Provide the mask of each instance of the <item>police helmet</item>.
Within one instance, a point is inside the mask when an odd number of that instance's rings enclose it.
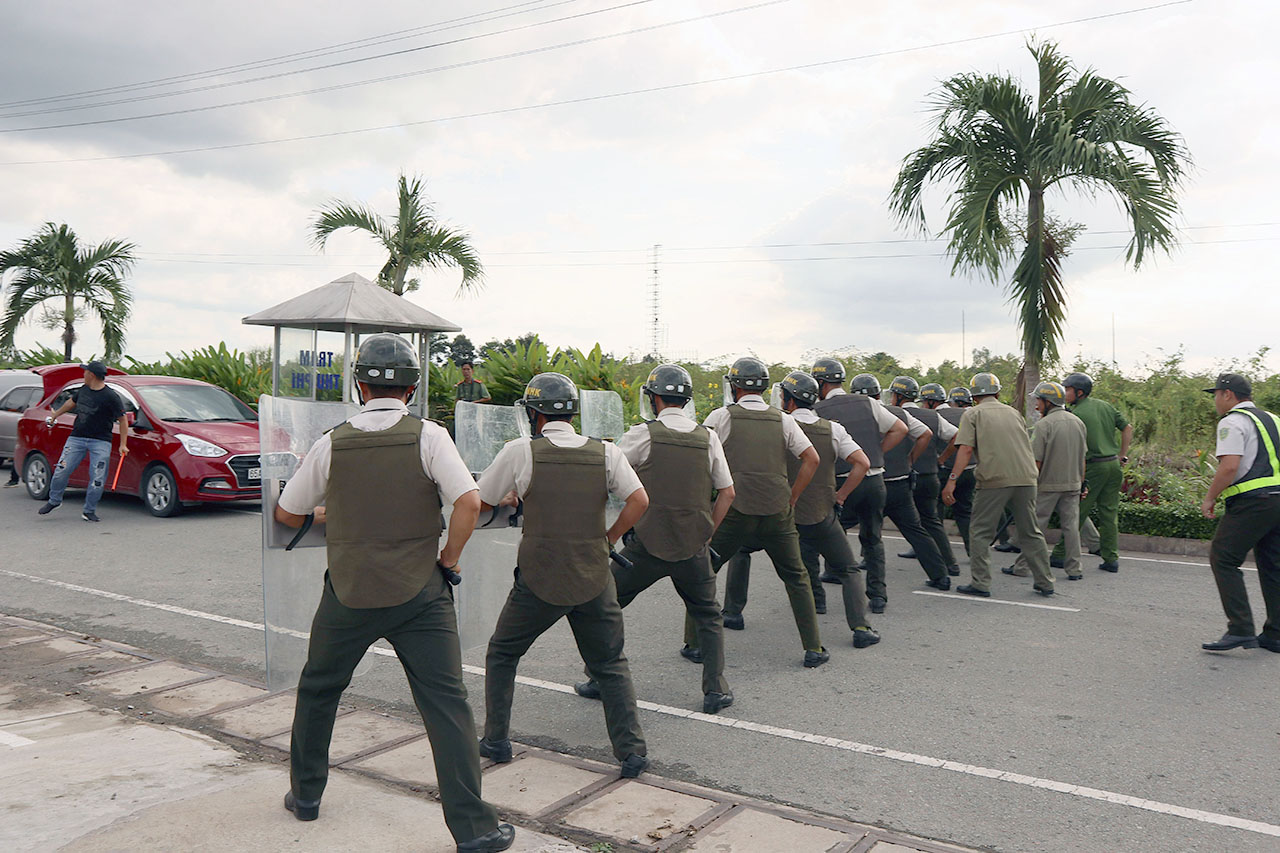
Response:
[[[417,385],[420,377],[420,367],[417,355],[409,342],[399,335],[388,333],[380,333],[368,337],[361,343],[356,357],[355,372],[356,380],[370,385],[408,387]]]
[[[528,410],[546,415],[573,415],[579,412],[579,393],[575,384],[565,375],[555,372],[546,372],[534,376],[527,385],[523,396],[518,402]]]
[[[837,358],[823,357],[815,360],[811,369],[811,375],[818,383],[825,383],[842,384],[845,379],[845,367]]]
[[[1001,389],[1001,384],[997,377],[993,374],[988,372],[981,372],[972,377],[969,384],[969,389],[972,397],[990,396],[998,394]]]
[[[881,387],[877,378],[869,373],[862,373],[853,377],[850,384],[850,392],[878,398],[881,392]]]
[[[929,383],[922,386],[919,391],[919,399],[927,401],[942,403],[947,401],[947,394],[943,386],[937,383]]]
[[[973,402],[972,397],[968,389],[962,386],[958,386],[951,389],[948,396],[948,400],[953,406],[964,407],[972,405]]]
[[[1093,379],[1088,374],[1081,372],[1073,372],[1063,379],[1061,384],[1065,387],[1075,389],[1082,394],[1087,396],[1093,391]]]
[[[783,395],[792,399],[802,408],[812,408],[819,399],[819,386],[817,381],[809,374],[799,371],[793,371],[786,376],[780,384]]]
[[[1042,381],[1035,387],[1034,396],[1044,400],[1055,406],[1062,407],[1066,403],[1064,387],[1058,383],[1047,381]]]
[[[901,396],[908,401],[914,401],[918,399],[920,394],[920,387],[918,381],[908,376],[898,376],[892,382],[890,386],[890,391]]]
[[[643,390],[662,397],[674,397],[687,401],[693,397],[692,380],[689,373],[681,366],[667,363],[659,365],[652,370],[642,386]]]
[[[763,392],[769,385],[768,369],[762,361],[754,357],[746,356],[738,359],[732,364],[724,378],[732,387],[757,392]]]

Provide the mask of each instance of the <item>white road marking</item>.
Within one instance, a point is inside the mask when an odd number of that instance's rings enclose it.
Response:
[[[683,708],[638,699],[637,706],[642,709],[669,716],[833,749],[1046,790],[1081,798],[1122,805],[1208,824],[1238,829],[1280,838],[1280,826],[1203,810],[1189,808],[1105,790],[896,750],[719,715],[709,715]],[[0,574],[141,606],[256,630],[265,629],[261,624],[145,600],[110,592],[0,569]],[[529,687],[570,695],[575,693],[572,686],[517,675],[516,682]],[[485,673],[484,668],[464,663],[464,671],[482,677]],[[395,658],[395,651],[374,647],[369,650],[376,655]],[[5,738],[27,739],[0,731],[0,743],[6,743]],[[937,595],[943,594],[918,591],[922,594]],[[1025,604],[1032,607],[1049,606]]]
[[[0,745],[12,748],[16,748],[30,745],[35,743],[35,741],[0,729]]]
[[[1203,568],[1212,568],[1209,564],[1170,559],[1148,558],[1137,557],[1121,553],[1120,558],[1124,560],[1163,563]],[[882,534],[882,539],[893,539],[899,541],[907,541],[904,537]],[[949,540],[952,545],[963,549],[963,542],[958,540]],[[1241,566],[1243,571],[1257,572],[1257,568],[1250,566]]]
[[[1021,602],[952,593],[913,590],[912,594],[940,597],[990,604],[1000,604],[1077,613],[1082,611],[1076,608],[1038,604],[1026,602]]]

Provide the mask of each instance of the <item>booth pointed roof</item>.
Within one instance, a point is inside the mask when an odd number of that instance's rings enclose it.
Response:
[[[385,289],[356,273],[351,273],[333,281],[274,306],[242,319],[244,324],[284,327],[315,328],[319,330],[341,332],[350,328],[359,332],[390,330],[404,331],[459,332],[461,327]]]

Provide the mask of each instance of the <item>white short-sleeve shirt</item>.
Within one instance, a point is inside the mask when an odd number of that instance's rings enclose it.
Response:
[[[533,463],[531,438],[523,437],[508,441],[479,479],[480,499],[488,505],[495,506],[513,489],[521,499],[527,494],[532,477]],[[614,496],[624,500],[643,486],[622,450],[610,442],[603,442],[605,450],[605,462],[608,490]],[[554,421],[544,424],[542,435],[556,447],[581,447],[591,440],[576,433],[568,422]]]
[[[842,425],[838,421],[828,420],[831,426],[833,448],[837,459],[845,460],[861,448]],[[798,408],[791,414],[797,422],[815,424],[820,418],[812,409]]]
[[[1256,424],[1246,415],[1234,415],[1230,412],[1221,418],[1218,424],[1216,449],[1215,454],[1219,457],[1226,455],[1237,455],[1241,457],[1235,482],[1241,481],[1256,460],[1258,451],[1258,438]],[[1245,401],[1233,408],[1232,412],[1246,407],[1257,408],[1252,401]]]
[[[808,449],[812,448],[812,444],[791,415],[780,412],[785,445],[794,456],[799,457]],[[704,421],[704,425],[709,429],[715,430],[722,443],[728,440],[731,427],[731,416],[726,406],[711,412]],[[737,404],[750,411],[767,411],[770,407],[760,395],[750,394],[739,397]]]
[[[894,425],[901,422],[894,414],[886,409],[881,401],[875,397],[869,397],[873,403],[872,408],[879,432],[882,439],[892,429]],[[907,441],[916,438],[922,433],[918,430],[913,436],[910,421],[915,421],[919,426],[924,427],[922,423],[909,416],[909,421],[905,425],[908,429],[908,437],[902,440]],[[883,475],[884,467],[873,467],[868,472],[867,477]],[[828,392],[827,397],[839,395],[848,393],[844,388],[835,388]]]
[[[423,470],[437,485],[443,501],[450,505],[467,492],[475,490],[477,486],[446,430],[434,422],[424,421],[419,446],[419,454]],[[296,515],[307,515],[324,502],[327,491],[332,451],[330,432],[318,438],[304,458],[299,468],[288,481],[277,504],[286,511]],[[377,398],[368,402],[347,422],[360,431],[378,431],[391,428],[403,417],[410,415],[403,401],[390,398]]]
[[[939,415],[937,436],[943,444],[949,443],[954,436],[958,433],[958,428],[943,417]],[[920,408],[918,404],[914,402],[909,402],[902,408]]]
[[[639,468],[649,457],[651,441],[648,427],[645,423],[634,426],[618,440],[618,445],[634,468]],[[708,429],[709,442],[708,451],[713,489],[720,490],[733,486],[733,481],[720,438],[715,431]],[[696,422],[686,416],[681,409],[669,407],[658,413],[657,420],[672,431],[684,433],[691,432],[697,426]]]

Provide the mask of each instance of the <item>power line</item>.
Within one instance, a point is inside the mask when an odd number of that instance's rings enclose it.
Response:
[[[583,104],[623,97],[672,91],[717,83],[756,78],[785,72],[816,69],[868,59],[904,54],[1009,36],[1036,30],[1044,30],[1161,9],[1191,3],[1195,0],[1171,0],[1164,3],[985,35],[932,43],[915,47],[895,49],[835,59],[713,78],[533,104],[363,128],[326,132],[274,139],[129,154],[94,157],[0,162],[0,166],[53,165],[111,161],[239,149],[372,133],[467,119],[517,113],[552,107]]]

